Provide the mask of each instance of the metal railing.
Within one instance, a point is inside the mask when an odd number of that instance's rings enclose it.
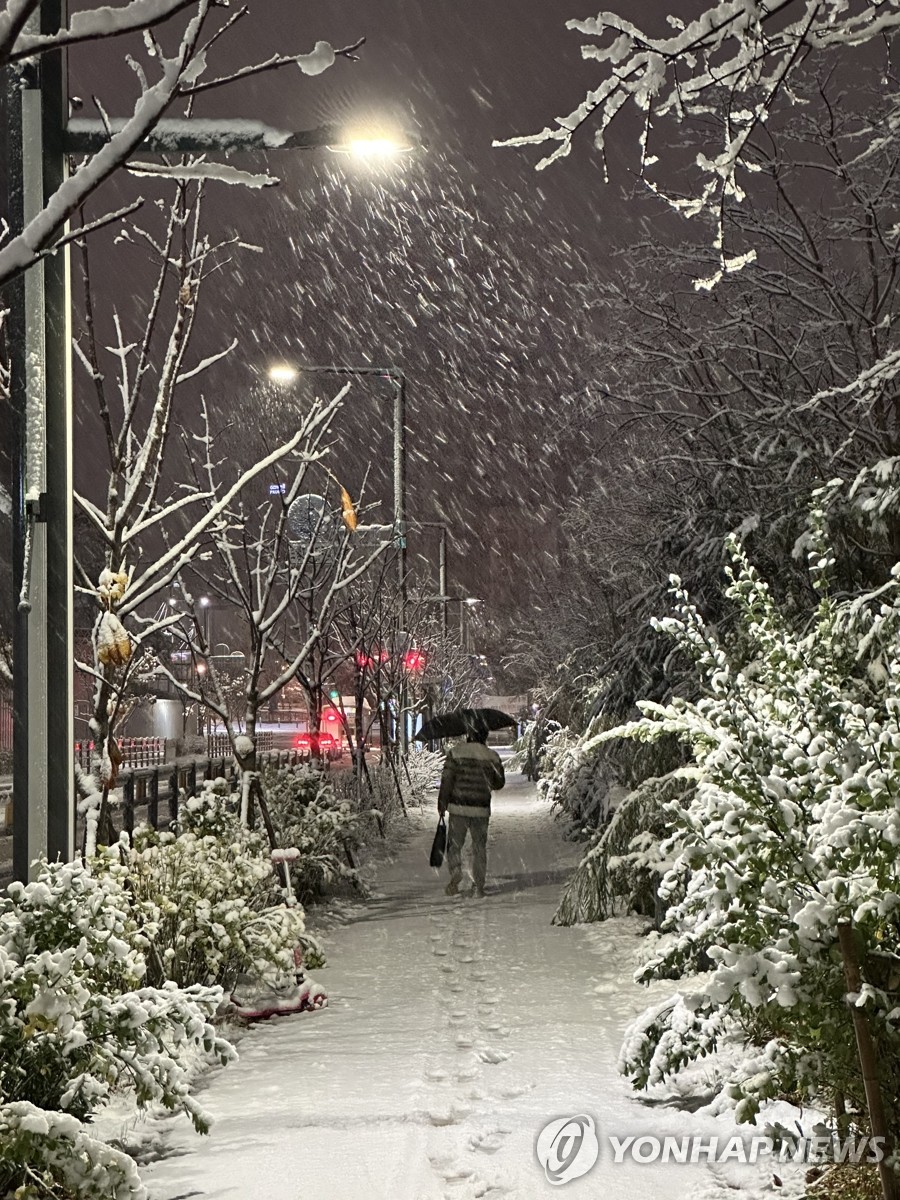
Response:
[[[142,822],[156,829],[167,829],[177,824],[180,801],[195,795],[204,781],[222,778],[234,785],[238,780],[238,770],[230,750],[227,754],[188,759],[148,766],[136,766],[123,770],[119,775],[121,797],[114,797],[113,810],[122,814],[122,831],[132,834],[137,823],[137,811],[147,809]],[[259,751],[258,764],[261,769],[270,766],[297,767],[306,761],[297,749]],[[161,819],[161,804],[165,805],[165,817]]]
[[[139,767],[157,764],[165,762],[166,739],[159,737],[134,737],[118,739],[118,744],[122,757],[122,767]],[[84,772],[90,769],[91,755],[94,749],[94,741],[85,739],[75,742],[75,759]]]
[[[207,744],[207,755],[214,758],[230,755],[232,751],[228,735],[222,732],[207,734],[206,740]],[[274,749],[274,731],[264,730],[258,732],[256,736],[256,745],[258,753],[268,753]]]

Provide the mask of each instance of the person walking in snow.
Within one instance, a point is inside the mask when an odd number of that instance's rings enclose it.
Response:
[[[438,798],[439,815],[449,812],[447,855],[450,880],[445,890],[447,895],[457,895],[462,877],[462,852],[467,835],[471,834],[473,854],[473,873],[476,895],[484,896],[487,860],[487,840],[492,791],[502,788],[505,782],[504,768],[499,755],[487,746],[488,730],[479,726],[469,730],[466,742],[453,747],[447,754],[442,774]]]

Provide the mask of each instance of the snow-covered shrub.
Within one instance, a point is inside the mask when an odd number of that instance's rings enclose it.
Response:
[[[91,1136],[80,1121],[68,1114],[44,1110],[26,1101],[0,1104],[0,1188],[3,1195],[22,1200],[37,1200],[44,1197],[75,1197],[79,1200],[145,1200],[146,1192],[140,1180],[136,1165],[128,1155]]]
[[[330,782],[338,798],[349,803],[352,810],[359,810],[364,819],[359,825],[360,835],[367,841],[374,836],[388,837],[396,821],[406,821],[406,808],[411,803],[420,803],[414,793],[425,783],[424,779],[417,782],[415,772],[408,781],[402,760],[393,761],[385,754],[376,762],[367,762],[362,778],[348,772],[333,773]]]
[[[140,1107],[155,1103],[186,1112],[201,1132],[208,1121],[190,1091],[191,1070],[198,1054],[212,1061],[228,1062],[235,1052],[210,1024],[223,996],[218,987],[144,986],[146,941],[137,925],[125,870],[111,863],[101,878],[79,864],[44,864],[35,883],[9,885],[8,898],[0,902],[0,1195],[25,1182],[25,1165],[47,1172],[73,1195],[99,1197],[137,1195],[129,1165],[106,1148],[93,1146],[80,1124],[117,1088],[132,1088]],[[97,1169],[89,1180],[87,1163]]]
[[[673,806],[683,806],[693,784],[673,772],[668,777],[647,779],[621,801],[602,830],[596,835],[568,885],[553,920],[553,924],[566,925],[604,920],[620,911],[659,917],[658,885],[669,864],[659,845],[671,831],[674,820]]]
[[[732,1075],[725,1088],[741,1119],[753,1119],[762,1099],[789,1092],[817,1096],[843,1092],[856,1111],[866,1111],[838,941],[838,923],[851,921],[865,984],[859,998],[877,1040],[883,1080],[900,1078],[900,1012],[896,1000],[900,967],[900,563],[882,588],[852,600],[832,600],[824,583],[832,556],[820,546],[811,552],[809,565],[821,598],[814,619],[801,635],[792,630],[734,538],[727,542],[733,564],[727,593],[741,621],[746,661],[732,662],[675,578],[676,615],[658,623],[698,665],[707,694],[697,702],[643,703],[644,719],[599,736],[653,739],[668,731],[690,744],[698,767],[698,786],[664,852],[675,858],[660,890],[674,902],[666,922],[672,932],[643,970],[643,978],[670,977],[713,968],[697,994],[686,994],[632,1029],[621,1066],[639,1084],[659,1079],[714,1047],[729,1021],[745,1029],[760,1052]],[[896,1133],[900,1113],[889,1103],[889,1119]]]
[[[281,845],[298,849],[300,855],[291,864],[291,878],[296,896],[302,901],[309,901],[343,882],[362,890],[355,857],[361,842],[361,828],[370,812],[359,810],[350,795],[338,795],[330,778],[314,768],[295,770],[283,768],[266,773],[266,794],[270,815]]]
[[[549,736],[560,729],[559,723],[542,718],[537,720],[527,720],[521,734],[513,743],[513,753],[510,764],[512,769],[522,771],[530,781],[537,781],[541,775],[543,753]]]
[[[133,847],[125,853],[129,887],[150,947],[151,977],[171,979],[180,985],[217,983],[230,990],[240,973],[251,972],[264,979],[290,974],[294,968],[294,948],[308,943],[302,909],[285,905],[271,861],[270,845],[263,834],[244,828],[238,816],[238,796],[228,794],[224,779],[205,783],[200,793],[181,804],[181,830],[177,836],[143,827],[135,832]]]
[[[405,802],[410,806],[420,807],[432,801],[436,804],[436,790],[439,785],[445,759],[443,752],[411,747],[405,763],[399,766],[400,780]]]

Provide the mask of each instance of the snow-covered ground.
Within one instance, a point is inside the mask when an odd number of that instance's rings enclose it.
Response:
[[[240,1041],[240,1063],[212,1075],[199,1098],[216,1121],[209,1137],[197,1137],[184,1117],[168,1118],[155,1128],[163,1156],[141,1170],[153,1200],[252,1200],[468,1200],[478,1197],[530,1200],[557,1194],[534,1155],[537,1134],[551,1119],[585,1113],[596,1120],[601,1157],[591,1172],[564,1185],[571,1198],[615,1195],[616,1200],[667,1200],[769,1192],[772,1167],[613,1163],[606,1134],[732,1134],[730,1117],[677,1111],[641,1103],[615,1069],[623,1028],[656,996],[630,979],[640,947],[640,921],[624,920],[591,927],[555,928],[549,922],[578,849],[562,840],[548,808],[521,776],[511,775],[506,789],[495,797],[489,851],[489,895],[483,900],[444,897],[445,871],[438,876],[426,863],[434,822],[431,814],[413,814],[414,832],[397,857],[380,867],[374,899],[328,933],[329,967],[317,975],[329,992],[329,1009],[254,1026]]]

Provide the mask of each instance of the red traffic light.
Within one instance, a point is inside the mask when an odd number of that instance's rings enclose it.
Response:
[[[405,652],[403,656],[403,663],[404,669],[412,673],[419,673],[424,670],[427,662],[427,657],[423,650],[416,649],[412,649]]]

